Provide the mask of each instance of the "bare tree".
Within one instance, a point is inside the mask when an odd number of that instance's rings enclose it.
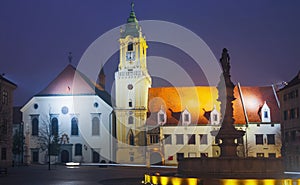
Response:
[[[60,148],[60,142],[59,144],[60,139],[58,129],[58,122],[57,118],[51,118],[47,116],[46,115],[46,119],[42,119],[39,129],[38,143],[41,150],[47,152],[48,162],[48,170],[50,170],[51,160],[51,155],[54,156],[58,156]]]

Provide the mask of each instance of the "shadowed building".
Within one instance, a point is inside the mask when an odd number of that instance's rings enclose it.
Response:
[[[13,92],[16,88],[18,86],[1,75],[0,76],[0,98],[1,96],[0,103],[0,168],[10,166],[12,163],[13,158],[12,153],[12,146],[13,141],[12,137],[13,119]]]
[[[283,141],[283,153],[285,160],[286,170],[291,171],[300,171],[300,114],[299,110],[300,104],[300,98],[299,94],[300,88],[300,71],[284,88],[279,91],[279,96],[281,108],[281,121]]]

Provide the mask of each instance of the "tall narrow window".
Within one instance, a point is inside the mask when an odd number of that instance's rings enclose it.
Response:
[[[188,142],[188,144],[191,145],[195,145],[196,143],[195,138],[195,134],[188,134],[188,139],[189,137]]]
[[[51,133],[52,135],[56,135],[57,137],[58,133],[58,120],[55,116],[53,119],[52,117],[51,124]]]
[[[38,136],[39,128],[39,124],[38,117],[37,119],[36,117],[32,119],[32,135],[34,136]]]
[[[267,144],[271,145],[275,145],[275,134],[267,134]]]
[[[256,145],[262,145],[263,143],[263,134],[255,134],[256,138]]]
[[[2,94],[2,103],[6,105],[8,105],[8,93],[5,89]]]
[[[94,117],[92,120],[92,134],[93,136],[98,135],[100,135],[100,121],[98,117]]]
[[[128,124],[133,124],[134,120],[134,117],[133,116],[129,116],[128,119]]]
[[[207,134],[200,134],[200,144],[205,145],[209,144],[208,143],[208,141]]]
[[[133,43],[129,42],[131,43],[128,43],[128,47],[127,50],[129,51],[133,51]]]
[[[184,141],[183,134],[176,134],[176,144],[184,144]]]
[[[79,135],[78,126],[78,119],[75,117],[73,117],[71,121],[71,135],[75,136]]]
[[[82,144],[75,144],[75,156],[82,155]]]
[[[165,144],[172,144],[172,138],[170,134],[165,134],[164,136]]]
[[[6,160],[7,158],[7,149],[5,148],[1,148],[1,160]]]
[[[135,144],[134,138],[134,134],[133,134],[132,130],[130,130],[128,135],[129,145],[130,145],[134,146]]]
[[[7,119],[3,119],[3,123],[1,128],[0,126],[1,130],[0,129],[1,133],[0,134],[3,135],[7,135],[8,131],[8,123]]]

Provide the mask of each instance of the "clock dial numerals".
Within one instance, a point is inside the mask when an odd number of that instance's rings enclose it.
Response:
[[[131,61],[135,60],[135,52],[127,52],[126,55],[126,59],[127,61]]]

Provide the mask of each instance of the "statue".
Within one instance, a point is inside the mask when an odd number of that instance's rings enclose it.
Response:
[[[230,62],[230,57],[228,53],[228,50],[225,48],[224,48],[222,53],[222,57],[221,57],[220,61],[222,68],[224,74],[226,74],[230,75],[230,64],[229,60]]]

